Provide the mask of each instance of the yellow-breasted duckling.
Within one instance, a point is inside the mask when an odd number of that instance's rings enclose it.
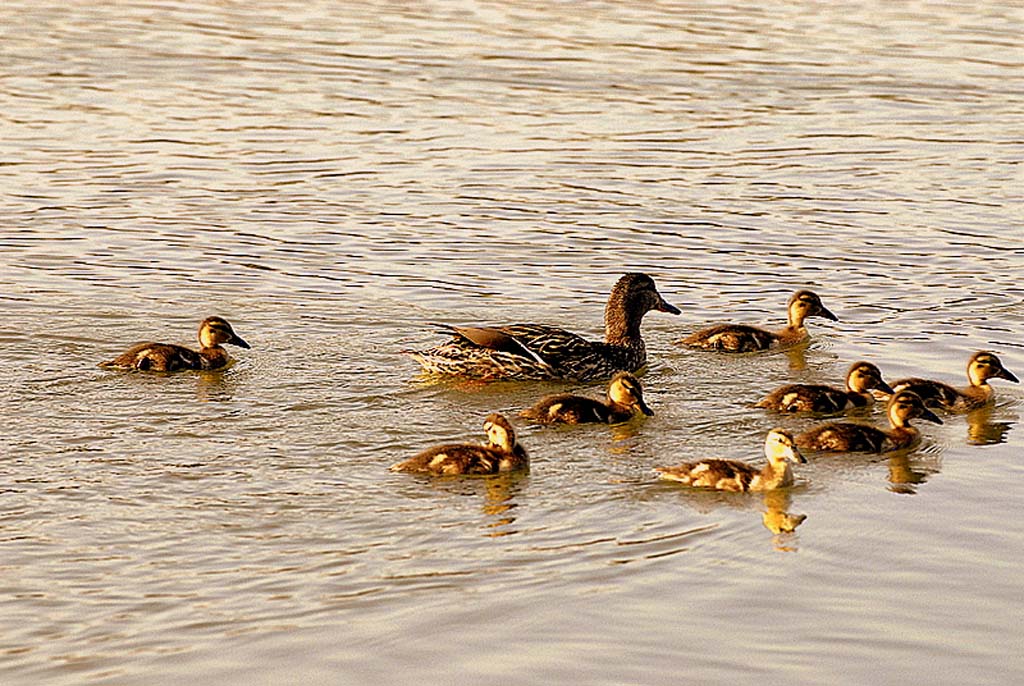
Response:
[[[827,423],[813,428],[796,436],[796,442],[801,448],[817,451],[844,452],[885,452],[910,447],[919,439],[919,431],[908,423],[912,418],[919,418],[939,424],[944,422],[926,407],[920,396],[911,391],[903,390],[893,394],[887,403],[887,415],[892,428],[888,431],[869,425],[843,422]]]
[[[775,332],[758,327],[742,324],[718,324],[700,330],[676,343],[693,348],[730,352],[741,352],[760,351],[776,346],[787,346],[802,342],[809,336],[803,322],[809,317],[818,316],[838,322],[837,317],[823,305],[818,295],[808,290],[799,290],[792,295],[788,304],[788,326]]]
[[[651,417],[654,413],[644,401],[642,388],[638,379],[630,372],[620,372],[614,376],[608,387],[606,403],[596,399],[567,393],[548,396],[541,400],[532,407],[521,412],[520,416],[545,424],[563,423],[567,424],[598,423],[616,424],[627,421],[639,412]]]
[[[390,471],[416,472],[438,475],[485,475],[527,468],[529,459],[527,452],[517,441],[514,428],[503,415],[494,412],[485,419],[484,428],[488,438],[487,445],[461,444],[448,444],[429,448],[411,458],[391,466]]]
[[[917,378],[900,379],[891,385],[895,391],[910,390],[918,394],[927,405],[953,411],[966,411],[980,407],[989,402],[993,396],[993,390],[987,382],[992,378],[1000,378],[1019,384],[1019,379],[1004,367],[996,355],[987,351],[977,351],[970,359],[967,366],[967,375],[971,385],[966,388],[958,389],[942,382]]]
[[[845,390],[827,385],[805,384],[788,384],[777,388],[755,405],[759,407],[784,412],[838,413],[850,408],[866,406],[874,402],[874,397],[870,391],[876,389],[890,394],[894,391],[882,378],[881,373],[877,366],[869,362],[861,361],[853,364],[847,372]]]
[[[675,481],[694,487],[728,491],[764,491],[792,486],[794,480],[790,463],[803,463],[807,461],[799,450],[791,433],[779,427],[768,432],[763,449],[769,463],[760,469],[741,461],[717,458],[685,463],[675,466],[655,468],[661,479]]]
[[[234,332],[231,326],[224,318],[214,316],[206,319],[199,325],[198,336],[201,348],[197,351],[180,345],[149,342],[138,343],[114,359],[99,364],[100,367],[109,368],[133,369],[149,371],[172,372],[182,370],[210,370],[224,368],[230,361],[230,357],[222,345],[226,343],[249,349],[250,345]]]
[[[511,379],[593,380],[607,379],[620,370],[636,372],[646,364],[646,349],[640,330],[642,319],[651,309],[678,315],[680,310],[663,299],[651,277],[641,273],[627,273],[613,287],[605,309],[605,341],[591,341],[560,328],[536,324],[517,324],[494,327],[445,327],[454,336],[448,341],[425,351],[409,351],[428,373],[486,380]]]

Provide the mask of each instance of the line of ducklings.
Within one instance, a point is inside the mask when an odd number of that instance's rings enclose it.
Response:
[[[655,310],[678,315],[681,310],[665,301],[648,274],[632,273],[622,276],[614,286],[605,309],[605,341],[591,341],[560,328],[536,324],[516,324],[494,327],[448,327],[452,340],[428,350],[409,352],[430,373],[476,379],[569,379],[584,381],[612,376],[604,401],[567,393],[547,396],[520,415],[540,424],[621,423],[639,415],[653,415],[635,373],[647,365],[646,348],[639,328],[646,313]],[[787,384],[771,392],[755,406],[784,413],[834,414],[873,403],[876,395],[887,398],[886,413],[891,429],[849,422],[827,422],[795,436],[782,427],[767,433],[764,449],[767,464],[760,469],[741,461],[715,458],[656,468],[661,478],[697,487],[738,491],[768,490],[793,485],[792,463],[807,462],[800,450],[885,452],[912,446],[920,434],[909,422],[917,418],[942,424],[929,405],[960,413],[984,405],[992,399],[991,378],[1019,381],[992,352],[980,351],[971,356],[967,370],[970,385],[961,390],[939,381],[911,377],[887,385],[877,367],[866,361],[850,366],[843,389],[824,385]],[[518,442],[513,425],[502,415],[494,412],[483,423],[488,443],[438,445],[392,466],[391,470],[439,474],[490,474],[528,468],[529,454]],[[180,345],[146,342],[137,344],[100,367],[163,372],[222,369],[232,361],[222,344],[250,347],[222,317],[209,317],[200,324],[198,352]],[[799,289],[787,302],[788,325],[776,332],[743,324],[720,324],[699,330],[675,343],[689,347],[731,353],[758,351],[797,344],[809,338],[804,320],[816,316],[839,321],[814,292]]]

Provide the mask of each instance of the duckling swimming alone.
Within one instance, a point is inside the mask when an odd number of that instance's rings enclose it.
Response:
[[[823,305],[818,295],[808,290],[799,290],[792,295],[788,304],[788,326],[776,332],[744,324],[718,324],[700,330],[676,343],[693,348],[731,352],[744,352],[765,350],[773,346],[787,346],[801,342],[809,336],[803,322],[807,317],[818,316],[838,322],[837,317]]]
[[[776,428],[768,432],[763,449],[768,462],[761,470],[738,460],[712,459],[685,463],[675,466],[655,468],[661,479],[676,481],[692,487],[729,491],[764,491],[791,486],[795,480],[789,463],[806,463],[806,460],[797,447],[791,434],[784,429]]]
[[[488,438],[487,445],[461,444],[450,444],[432,447],[404,461],[391,466],[390,471],[416,472],[438,475],[485,475],[527,468],[529,459],[526,451],[517,441],[514,428],[503,415],[494,412],[485,419],[484,428]]]
[[[605,338],[603,342],[590,341],[560,328],[535,324],[517,324],[495,327],[446,327],[454,335],[452,339],[430,349],[410,353],[427,372],[486,380],[507,379],[544,379],[585,381],[609,378],[617,371],[637,371],[646,364],[646,348],[640,332],[640,325],[645,314],[652,309],[678,315],[681,310],[663,300],[650,276],[640,273],[628,273],[621,277],[613,288],[605,309]]]
[[[98,365],[104,368],[134,369],[148,371],[170,372],[182,370],[210,370],[223,368],[229,363],[231,358],[221,344],[227,343],[248,349],[252,347],[235,333],[229,323],[221,317],[209,317],[200,324],[198,335],[201,347],[198,352],[183,346],[150,342],[138,343],[114,359]]]
[[[846,376],[846,389],[841,389],[826,385],[800,384],[790,384],[779,387],[755,405],[759,407],[784,412],[800,412],[837,413],[853,407],[863,407],[874,402],[874,396],[868,391],[878,389],[887,393],[893,392],[889,385],[885,383],[877,366],[869,362],[860,361],[853,364],[849,369]]]
[[[613,424],[628,421],[638,412],[651,417],[654,413],[645,403],[641,385],[637,378],[629,372],[620,372],[614,376],[608,387],[607,394],[607,402],[582,396],[565,393],[545,397],[532,407],[521,412],[520,416],[545,424],[563,423],[568,424],[595,423],[604,423]]]
[[[919,431],[908,423],[910,419],[919,418],[939,424],[944,422],[925,406],[919,395],[904,389],[893,394],[887,405],[887,413],[892,429],[888,431],[868,425],[842,422],[823,424],[798,435],[795,440],[800,447],[816,451],[849,452],[855,451],[880,453],[910,447],[919,439]]]
[[[902,379],[891,385],[896,391],[910,390],[918,394],[927,405],[940,407],[953,411],[966,411],[983,406],[993,398],[993,391],[987,381],[992,378],[1000,378],[1019,384],[1019,379],[1004,367],[996,355],[987,351],[977,351],[970,359],[967,366],[967,373],[970,384],[967,388],[960,390],[942,382],[917,378]]]

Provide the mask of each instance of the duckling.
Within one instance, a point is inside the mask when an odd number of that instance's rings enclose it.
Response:
[[[679,315],[680,310],[663,299],[651,277],[641,273],[628,273],[621,277],[613,288],[605,309],[605,338],[603,342],[591,341],[560,328],[536,324],[517,324],[494,327],[444,327],[454,336],[448,341],[425,351],[409,351],[428,373],[486,380],[507,379],[541,379],[586,381],[610,378],[616,371],[636,372],[646,364],[646,348],[640,332],[641,321],[648,311],[654,310]]]
[[[911,447],[919,438],[919,431],[908,423],[910,419],[919,418],[939,424],[944,422],[925,406],[919,395],[904,389],[893,394],[887,403],[887,413],[892,429],[888,431],[868,425],[840,422],[823,424],[798,435],[795,440],[800,447],[817,451],[848,452],[854,451],[879,453]]]
[[[775,428],[768,432],[763,449],[769,463],[760,470],[744,462],[724,459],[711,459],[686,463],[676,466],[655,468],[661,479],[678,481],[688,486],[728,491],[764,491],[792,486],[794,479],[789,463],[806,463],[806,460],[795,444],[792,434],[782,428]]]
[[[528,468],[528,453],[517,441],[514,428],[504,416],[494,412],[485,419],[484,428],[488,438],[487,445],[461,444],[449,444],[428,448],[415,456],[390,467],[391,471],[416,472],[438,475],[483,475]]]
[[[802,342],[809,336],[803,322],[807,317],[818,316],[838,322],[837,317],[823,305],[818,295],[808,290],[799,290],[792,295],[788,304],[788,326],[775,332],[744,324],[719,324],[700,330],[676,343],[693,348],[731,352],[744,352],[765,350],[774,346],[787,346]]]
[[[917,378],[902,379],[891,385],[896,391],[910,390],[918,394],[924,401],[926,405],[943,408],[947,410],[964,412],[983,406],[993,398],[993,391],[987,381],[992,378],[1000,378],[1019,384],[1019,379],[1004,367],[996,355],[987,351],[978,351],[972,355],[967,366],[967,374],[970,384],[967,388],[960,390],[942,382]]]
[[[221,344],[226,343],[249,349],[250,345],[234,332],[231,326],[224,318],[214,316],[203,320],[199,327],[198,336],[201,347],[198,352],[183,346],[150,342],[138,343],[114,359],[98,364],[104,368],[134,369],[148,371],[170,372],[182,370],[210,370],[223,368],[229,363],[231,358]]]
[[[565,393],[545,397],[532,407],[521,412],[520,416],[546,424],[563,423],[567,424],[596,423],[614,424],[628,421],[638,412],[648,416],[653,416],[654,412],[646,405],[639,380],[630,372],[620,372],[614,376],[608,387],[607,394],[607,402],[582,396]]]
[[[849,369],[846,376],[846,389],[841,389],[826,385],[798,384],[788,384],[776,389],[755,405],[759,407],[784,412],[839,413],[849,408],[866,406],[874,402],[874,397],[869,390],[876,389],[891,394],[893,390],[884,381],[877,366],[869,362],[861,361],[853,364]]]

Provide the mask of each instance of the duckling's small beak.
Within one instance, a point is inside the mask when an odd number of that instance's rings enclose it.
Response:
[[[252,347],[237,334],[233,334],[232,339],[226,342],[246,349],[250,349]]]
[[[828,309],[822,305],[820,310],[819,315],[827,319],[834,321],[839,321],[838,317]]]
[[[642,398],[638,398],[634,406],[641,411],[644,415],[649,416],[653,416],[654,414],[653,410],[648,406]]]
[[[997,378],[1001,378],[1010,381],[1014,383],[1019,383],[1019,379],[1011,372],[1005,368],[1001,368],[996,376]]]
[[[656,308],[659,311],[677,315],[681,315],[681,310],[673,305],[669,303],[662,298],[659,302]]]
[[[924,408],[920,418],[940,425],[944,423],[933,411],[927,408]]]
[[[877,390],[883,392],[888,395],[890,395],[894,393],[893,389],[882,379],[878,379],[878,382],[873,390]]]
[[[806,464],[808,461],[799,449],[794,445],[791,449],[791,453],[789,456],[790,461],[795,463]]]

